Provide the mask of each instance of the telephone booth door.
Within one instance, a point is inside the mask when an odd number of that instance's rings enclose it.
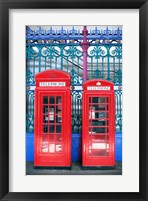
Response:
[[[36,166],[69,167],[71,166],[71,104],[70,81],[70,75],[62,71],[56,70],[49,70],[37,74],[35,77],[36,81],[35,102],[35,158],[34,165]]]
[[[82,167],[86,167],[114,166],[115,164],[114,148],[115,140],[115,125],[114,102],[114,96],[113,83],[103,80],[91,80],[85,82],[83,86],[84,91],[83,94],[83,122],[82,145]]]

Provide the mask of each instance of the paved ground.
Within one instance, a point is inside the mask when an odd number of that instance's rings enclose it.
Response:
[[[26,162],[26,175],[122,175],[122,164],[121,162],[117,162],[115,168],[116,169],[108,170],[94,170],[90,169],[84,170],[82,169],[80,163],[78,162],[73,162],[72,165],[71,170],[60,169],[56,169],[40,168],[34,168],[33,163],[34,162]]]

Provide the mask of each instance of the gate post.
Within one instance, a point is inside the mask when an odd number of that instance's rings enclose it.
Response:
[[[83,82],[87,80],[87,50],[89,46],[89,42],[87,41],[87,37],[88,31],[86,26],[85,25],[82,32],[83,36],[83,43],[82,41],[81,46],[83,50]]]

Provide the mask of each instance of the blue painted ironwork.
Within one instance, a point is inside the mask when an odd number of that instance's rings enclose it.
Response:
[[[30,70],[27,70],[26,75],[26,84],[35,85],[35,82],[33,74]]]
[[[26,36],[26,38],[27,42],[31,42],[31,40],[33,40],[32,42],[39,40],[43,40],[39,42],[46,43],[50,42],[51,39],[53,43],[58,42],[60,42],[60,40],[66,40],[69,42],[73,42],[68,40],[75,40],[75,43],[79,43],[83,39],[82,30],[78,29],[78,30],[74,28],[74,26],[69,30],[64,29],[63,26],[62,26],[60,30],[55,30],[51,27],[48,28],[48,30],[44,30],[43,28],[39,27],[38,29],[34,30],[33,30],[29,27],[27,27]],[[88,41],[95,40],[100,41],[98,42],[105,43],[107,39],[108,40],[115,41],[119,40],[122,40],[122,30],[119,28],[112,30],[107,27],[105,28],[107,29],[100,29],[97,27],[95,27],[95,29],[89,31],[87,38]]]
[[[82,69],[83,71],[82,62],[82,57],[83,55],[82,50],[80,46],[75,46],[71,45],[67,46],[61,44],[59,45],[54,46],[50,45],[46,46],[44,44],[38,45],[40,44],[35,44],[32,46],[28,46],[26,47],[27,55],[26,53],[27,65],[27,70],[26,81],[27,85],[35,83],[34,78],[35,74],[44,70],[51,69],[58,69],[63,70],[70,73],[72,77],[72,85],[77,84],[82,84]]]
[[[94,39],[100,40],[104,40],[101,42],[105,43],[107,39],[108,40],[114,41],[121,40],[122,40],[122,30],[118,27],[117,29],[113,30],[112,30],[107,27],[105,28],[107,29],[103,30],[101,28],[101,30],[96,27],[95,28],[94,30],[90,30],[90,31],[87,37],[88,40],[96,40]]]
[[[74,86],[82,86],[83,80],[83,50],[81,46],[83,39],[82,29],[78,30],[73,27],[69,30],[65,30],[63,26],[60,30],[55,30],[51,27],[47,30],[38,29],[33,31],[28,26],[27,30],[26,41],[26,83],[27,87],[26,98],[27,103],[26,114],[26,131],[29,133],[34,132],[34,92],[30,87],[35,85],[34,77],[36,73],[49,69],[59,69],[70,73],[71,75],[72,97],[73,101],[72,112],[72,129],[73,133],[81,133],[82,129],[82,90],[77,90]],[[105,30],[101,30],[97,27],[93,30],[88,30],[87,39],[89,43],[89,47],[87,51],[87,79],[99,78],[100,79],[106,79],[114,82],[115,86],[122,86],[122,42],[121,44],[122,36],[122,31],[118,28],[115,30],[111,30],[107,27]],[[122,131],[122,90],[115,90],[116,108],[116,131]]]
[[[72,111],[72,132],[75,133],[82,133],[82,91],[78,91],[72,90],[72,100],[73,104]]]
[[[30,132],[30,133],[34,132],[34,91],[28,90],[26,92],[26,132]]]
[[[116,44],[101,44],[91,45],[88,49],[88,79],[97,78],[106,79],[113,82],[117,86],[121,86],[122,84],[122,44],[120,43]]]
[[[33,41],[37,40],[41,40],[45,41],[49,40],[58,41],[60,42],[60,40],[71,40],[75,39],[78,40],[82,40],[83,37],[81,32],[79,31],[81,30],[76,30],[73,26],[71,30],[64,30],[63,26],[62,25],[61,30],[53,30],[51,26],[49,29],[50,30],[45,30],[40,27],[36,30],[33,30],[29,28],[31,27],[27,27],[27,31],[26,38],[27,42],[29,40],[33,40]]]
[[[116,111],[115,109],[116,113],[116,132],[122,132],[122,90],[115,90],[115,103]]]

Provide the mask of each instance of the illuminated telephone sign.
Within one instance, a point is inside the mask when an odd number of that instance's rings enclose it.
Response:
[[[35,79],[36,83],[35,96],[35,142],[35,155],[34,166],[65,167],[71,167],[71,103],[70,80],[70,76],[68,73],[58,70],[47,70],[40,73],[36,74]]]
[[[95,80],[91,80],[84,82],[83,87],[83,103],[82,120],[83,124],[82,135],[82,167],[87,167],[114,166],[115,164],[115,156],[114,152],[115,142],[115,111],[114,96],[114,92],[113,83],[105,80]]]

